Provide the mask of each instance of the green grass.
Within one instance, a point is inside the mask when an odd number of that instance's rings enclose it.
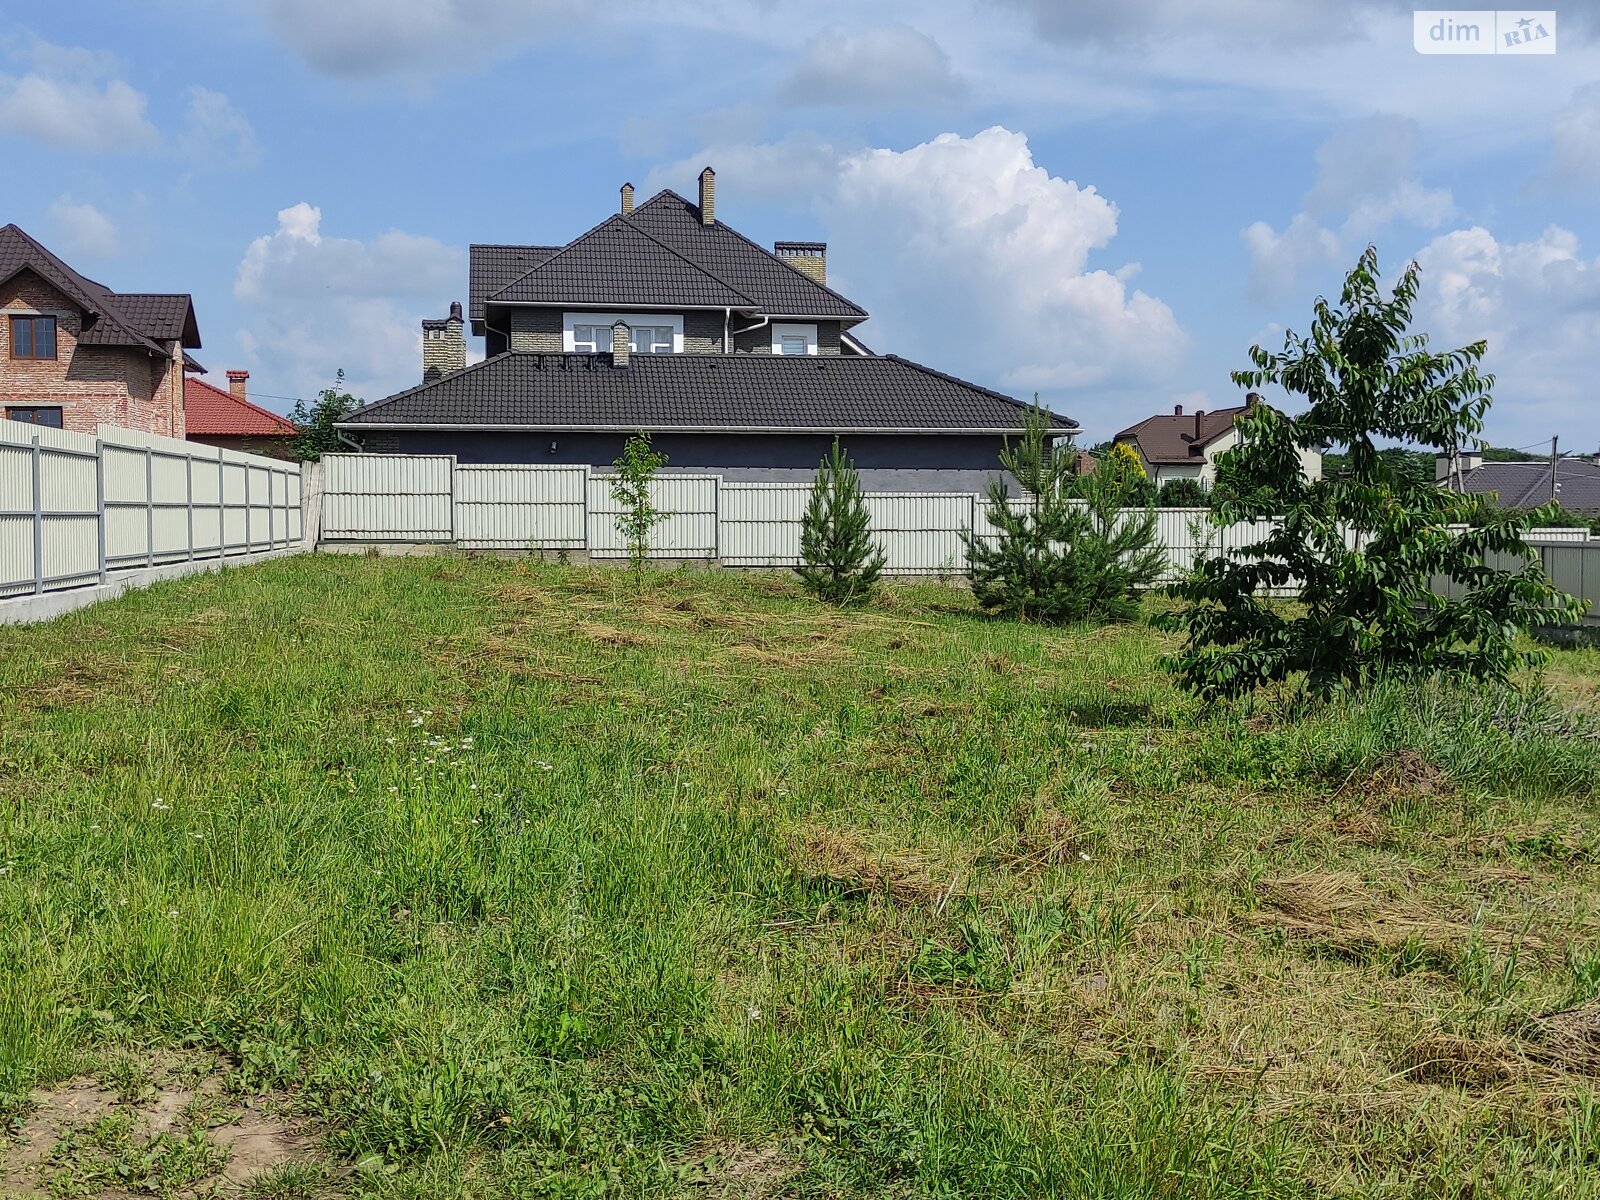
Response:
[[[287,1089],[348,1175],[285,1167],[255,1194],[388,1196],[1600,1196],[1600,1103],[1593,1076],[1546,1035],[1539,1015],[1600,995],[1600,750],[1586,717],[1539,698],[1402,690],[1296,715],[1274,704],[1208,715],[1172,689],[1156,662],[1165,642],[1146,626],[1055,631],[984,620],[959,590],[900,586],[860,613],[822,609],[777,577],[659,573],[639,595],[624,573],[474,560],[309,556],[168,584],[37,627],[6,630],[0,667],[0,1121],[26,1112],[28,1092],[107,1056],[190,1045],[226,1055],[235,1091]],[[1550,687],[1568,708],[1590,703],[1600,655],[1561,654]],[[86,1172],[113,1134],[78,1135]]]

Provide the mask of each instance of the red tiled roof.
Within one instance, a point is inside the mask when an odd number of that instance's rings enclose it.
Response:
[[[287,419],[196,378],[188,377],[185,381],[185,421],[187,433],[191,435],[214,436],[291,437],[299,431]]]

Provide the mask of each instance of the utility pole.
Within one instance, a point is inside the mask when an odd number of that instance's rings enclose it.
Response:
[[[1558,454],[1557,450],[1558,436],[1551,436],[1551,482],[1552,502],[1558,500],[1559,485],[1557,476]]]

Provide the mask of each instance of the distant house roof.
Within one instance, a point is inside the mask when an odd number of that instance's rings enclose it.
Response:
[[[1462,491],[1479,494],[1493,494],[1501,507],[1523,509],[1548,504],[1552,498],[1552,473],[1550,461],[1537,462],[1486,462],[1461,474]],[[1580,512],[1600,512],[1600,466],[1587,459],[1561,459],[1554,474],[1560,490],[1553,495],[1565,509]]]
[[[1113,441],[1133,441],[1146,461],[1157,464],[1175,464],[1192,462],[1203,456],[1205,447],[1232,428],[1236,417],[1248,410],[1246,405],[1205,412],[1164,414],[1150,417],[1117,433]]]
[[[667,306],[753,308],[756,301],[708,272],[677,251],[634,226],[626,217],[614,216],[488,298],[493,302],[542,305]]]
[[[469,253],[469,314],[475,334],[483,334],[487,310],[494,305],[674,306],[688,308],[730,308],[757,315],[834,319],[852,323],[867,319],[867,311],[721,222],[703,224],[698,207],[670,190],[664,190],[629,214],[612,216],[563,247],[495,245],[473,245]]]
[[[78,341],[86,345],[137,347],[163,356],[166,352],[158,341],[175,340],[185,349],[200,348],[201,343],[189,294],[114,293],[102,284],[83,276],[13,223],[0,227],[0,282],[7,281],[23,270],[30,270],[71,299],[86,315]]]
[[[473,428],[591,430],[664,430],[754,433],[791,431],[937,433],[1019,433],[1029,407],[1015,399],[895,356],[632,355],[627,367],[614,367],[609,355],[508,352],[361,408],[340,425],[353,428]],[[1053,430],[1070,433],[1079,426],[1069,418],[1049,413]]]
[[[475,335],[482,336],[486,296],[504,288],[559,251],[563,247],[495,244],[474,244],[469,247],[469,316]]]
[[[187,435],[235,437],[292,437],[298,434],[297,428],[289,420],[195,377],[187,377],[184,382],[185,427]]]

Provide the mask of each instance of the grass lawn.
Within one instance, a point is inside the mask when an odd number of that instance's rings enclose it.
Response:
[[[778,577],[659,573],[637,594],[625,572],[477,560],[306,556],[164,585],[39,626],[4,630],[0,659],[0,1119],[15,1132],[0,1187],[75,1196],[192,1195],[239,1186],[264,1196],[1600,1196],[1600,818],[1600,744],[1590,731],[1600,654],[1561,651],[1547,674],[1550,698],[1400,689],[1295,716],[1279,704],[1209,715],[1171,688],[1157,661],[1165,640],[1145,626],[1058,631],[986,621],[957,590],[900,586],[860,613],[825,610]],[[257,1174],[222,1178],[254,1120],[278,1140]]]

